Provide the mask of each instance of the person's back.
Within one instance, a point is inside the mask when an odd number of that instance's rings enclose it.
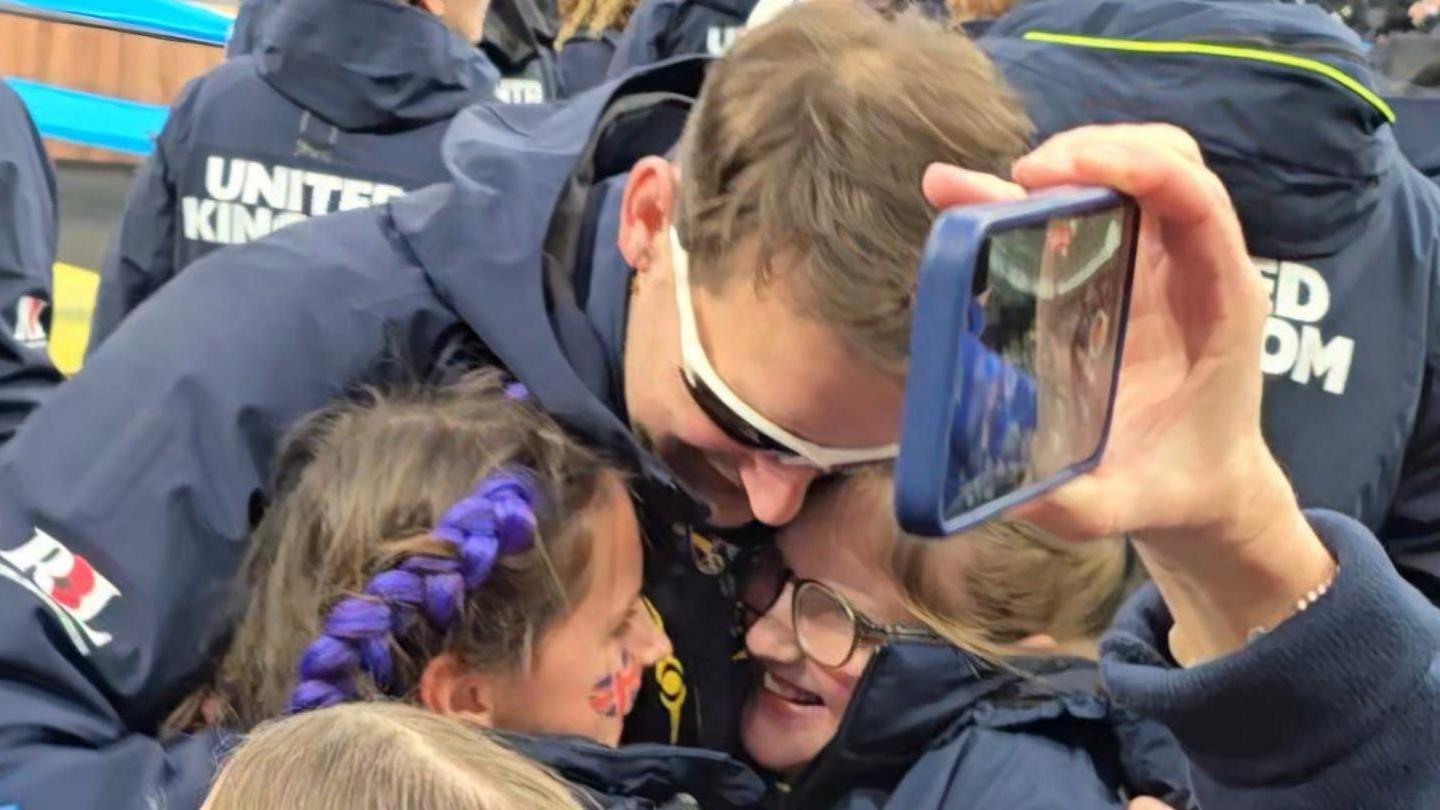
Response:
[[[279,4],[258,20],[253,52],[233,58],[191,84],[177,104],[130,196],[123,220],[105,263],[90,345],[93,352],[134,308],[192,262],[224,246],[248,242],[313,216],[375,205],[447,177],[439,145],[453,115],[468,104],[493,98],[496,75],[490,64],[439,17],[392,0],[313,0]]]
[[[1266,436],[1306,506],[1330,508],[1354,516],[1375,530],[1403,566],[1407,555],[1433,551],[1440,542],[1440,499],[1435,479],[1440,442],[1440,414],[1434,406],[1440,361],[1440,322],[1433,313],[1440,302],[1440,192],[1400,155],[1389,127],[1394,114],[1373,90],[1356,36],[1315,9],[1271,3],[1107,0],[1041,1],[1018,5],[978,40],[1023,97],[1041,138],[1083,124],[1164,121],[1192,132],[1234,199],[1254,261],[1271,294],[1264,355]],[[1259,47],[1257,33],[1272,43]]]
[[[0,444],[8,440],[23,420],[62,378],[47,355],[49,325],[51,318],[51,267],[55,259],[58,234],[58,206],[55,178],[41,140],[22,100],[11,88],[0,81]]]

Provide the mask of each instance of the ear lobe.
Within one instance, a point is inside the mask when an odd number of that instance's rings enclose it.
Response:
[[[419,688],[420,702],[429,710],[440,715],[460,718],[480,726],[493,727],[496,707],[497,688],[493,677],[467,667],[453,653],[443,653],[429,661],[421,674]]]
[[[622,201],[619,247],[628,264],[637,271],[646,272],[655,265],[654,259],[674,220],[674,211],[678,188],[678,172],[669,162],[657,157],[647,157],[640,160],[630,172]]]

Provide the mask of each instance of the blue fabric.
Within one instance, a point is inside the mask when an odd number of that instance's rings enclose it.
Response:
[[[232,20],[213,11],[178,0],[5,0],[0,6],[6,5],[43,12],[74,16],[113,24],[117,27],[134,32],[164,35],[206,44],[223,45],[228,38]]]
[[[678,56],[701,54],[721,56],[734,44],[759,0],[642,0],[631,15],[628,25],[616,44],[608,75],[614,78],[634,68],[655,63]],[[949,13],[941,0],[914,0],[913,4],[935,19],[945,19]],[[907,5],[904,0],[886,5]]]
[[[203,670],[230,625],[231,586],[280,434],[296,420],[357,386],[435,378],[458,339],[474,347],[476,357],[500,361],[563,423],[636,470],[649,540],[646,567],[675,569],[651,595],[667,621],[689,683],[683,740],[724,747],[736,724],[726,692],[736,681],[720,578],[700,574],[689,557],[689,532],[667,528],[696,516],[662,469],[641,450],[607,398],[604,349],[594,337],[583,342],[587,322],[567,273],[541,274],[541,248],[552,211],[604,109],[621,89],[609,84],[561,106],[473,105],[456,117],[442,149],[452,179],[382,205],[301,222],[258,241],[210,254],[168,283],[89,358],[85,371],[56,391],[0,454],[0,556],[0,620],[0,797],[38,807],[195,808],[214,769],[216,740],[200,736],[161,746],[150,734]],[[647,86],[694,97],[704,76],[702,59],[656,67]],[[80,558],[93,575],[84,598],[60,605],[52,595]],[[670,723],[648,678],[633,720],[652,715],[667,737]],[[654,138],[661,129],[678,138],[678,121],[646,118],[632,124]],[[555,323],[567,323],[563,344]]]
[[[1169,656],[1166,640],[1173,621],[1153,586],[1148,586],[1129,601],[1102,646],[1104,682],[1116,701],[1172,730],[1189,758],[1195,790],[1201,806],[1243,810],[1278,807],[1335,810],[1363,807],[1440,807],[1440,760],[1428,754],[1440,747],[1440,613],[1398,575],[1363,525],[1335,513],[1318,510],[1307,514],[1312,526],[1339,563],[1339,576],[1321,599],[1237,653],[1188,669],[1178,669]]]
[[[163,129],[168,113],[166,107],[122,100],[19,79],[7,79],[9,84],[27,105],[41,134],[45,137],[98,148],[107,149],[143,156],[150,154],[153,148],[153,138]]]
[[[0,81],[0,166],[0,444],[9,439],[32,410],[64,379],[50,362],[47,346],[52,300],[52,272],[58,237],[58,197],[55,177],[39,133],[27,113],[26,105],[7,82]]]
[[[597,36],[586,34],[578,34],[566,41],[559,51],[557,61],[562,84],[567,94],[577,94],[600,84],[607,78],[607,73],[614,56],[619,35],[617,32],[606,32]]]
[[[1396,554],[1440,547],[1440,191],[1402,158],[1384,113],[1357,93],[1315,72],[1232,58],[1119,52],[1024,40],[1033,31],[1122,39],[1219,43],[1267,49],[1319,61],[1367,86],[1374,86],[1356,36],[1316,7],[1233,0],[1034,0],[1018,5],[979,40],[1026,105],[1041,138],[1083,124],[1160,121],[1177,125],[1194,135],[1235,202],[1246,240],[1273,298],[1262,367],[1266,374],[1263,421],[1266,437],[1306,506],[1329,508],[1360,518]]]
[[[101,270],[101,286],[90,338],[91,349],[103,343],[129,313],[196,260],[225,245],[248,241],[310,216],[377,203],[448,176],[439,148],[450,118],[467,105],[493,98],[497,74],[483,55],[451,33],[434,15],[387,0],[311,0],[274,9],[258,21],[260,42],[253,53],[231,59],[188,85],[177,101],[131,191],[124,214]]]
[[[1440,93],[1407,97],[1394,97],[1386,99],[1396,111],[1397,121],[1394,126],[1396,140],[1408,160],[1433,181],[1440,185]]]
[[[593,793],[601,807],[651,807],[681,793],[693,795],[701,807],[789,807],[822,810],[959,810],[973,808],[1108,810],[1126,807],[1128,796],[1153,795],[1179,810],[1193,807],[1183,755],[1165,728],[1118,709],[1099,692],[1099,674],[1095,663],[1063,658],[1015,659],[1006,669],[989,666],[954,648],[901,644],[882,649],[866,668],[835,738],[782,792],[768,791],[759,776],[739,762],[718,752],[654,745],[627,746],[617,750],[578,740],[508,736],[511,745]]]

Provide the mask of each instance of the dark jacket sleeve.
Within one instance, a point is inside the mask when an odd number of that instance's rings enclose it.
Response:
[[[152,153],[143,165],[128,194],[125,208],[100,270],[100,284],[91,325],[87,356],[105,341],[131,312],[176,274],[176,243],[180,226],[177,190],[171,162],[180,148],[183,133],[188,129],[198,84],[193,82],[173,107]]]
[[[1310,522],[1340,564],[1336,582],[1319,601],[1233,655],[1189,669],[1179,669],[1170,661],[1165,640],[1173,622],[1153,585],[1130,600],[1101,649],[1105,682],[1118,702],[1169,727],[1188,756],[1196,794],[1201,807],[1330,810],[1357,808],[1415,808],[1440,806],[1440,687],[1440,612],[1398,576],[1377,541],[1360,523],[1332,512],[1308,511]]]
[[[10,439],[23,420],[63,379],[48,357],[48,337],[52,296],[52,271],[57,246],[58,206],[55,177],[39,135],[22,101],[11,89],[0,82],[0,444]]]
[[[23,808],[176,806],[208,774],[209,762],[194,746],[163,750],[149,737],[176,703],[195,686],[234,618],[234,577],[278,438],[291,423],[359,383],[381,381],[387,370],[425,356],[456,319],[434,296],[421,270],[406,262],[385,233],[386,210],[372,209],[312,220],[257,242],[219,252],[199,261],[164,289],[92,357],[84,371],[53,395],[0,455],[0,802],[18,802]],[[172,805],[150,801],[159,793],[178,802]]]

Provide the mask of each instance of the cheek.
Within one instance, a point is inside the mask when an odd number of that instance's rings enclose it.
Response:
[[[634,705],[641,683],[642,667],[627,651],[621,654],[620,666],[616,671],[606,674],[594,682],[589,692],[588,703],[592,712],[606,719],[618,719],[628,715]]]
[[[816,679],[827,708],[837,723],[847,711],[859,681],[870,658],[870,653],[858,649],[856,653],[842,669],[831,669],[815,666],[821,675]]]

